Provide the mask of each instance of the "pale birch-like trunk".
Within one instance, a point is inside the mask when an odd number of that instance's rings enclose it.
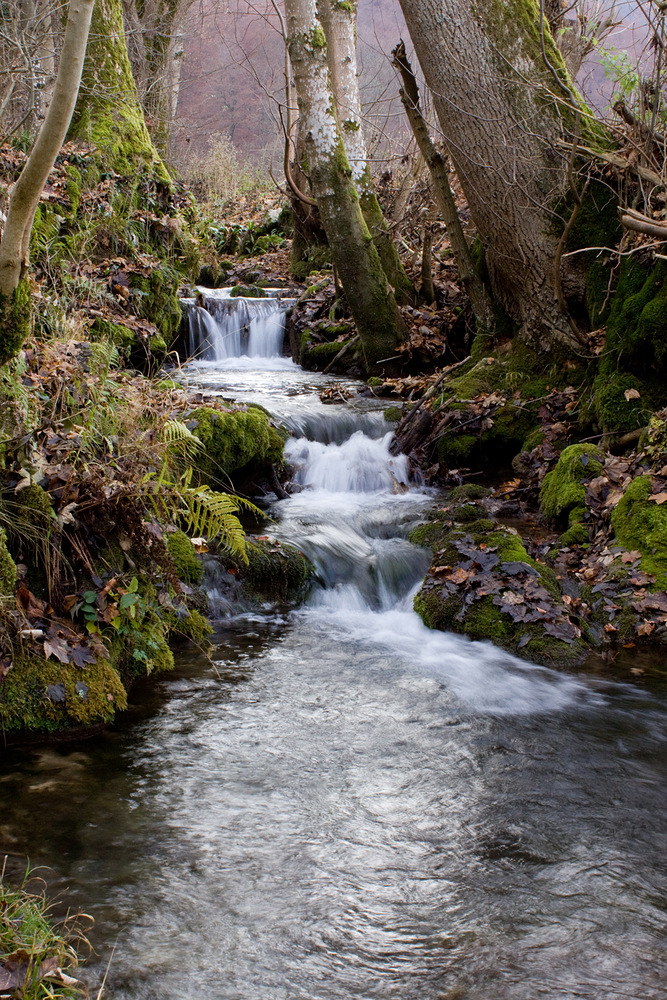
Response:
[[[522,336],[538,349],[547,349],[558,341],[570,350],[577,342],[576,334],[559,304],[555,268],[563,222],[554,212],[560,198],[567,192],[568,152],[561,145],[575,130],[574,95],[560,54],[554,45],[545,17],[540,25],[540,10],[536,0],[480,0],[474,5],[453,0],[400,0],[416,51],[433,97],[440,125],[484,247],[494,295],[520,327]],[[562,283],[571,295],[581,294],[581,278],[565,272]]]
[[[403,267],[390,231],[376,196],[369,166],[362,111],[356,53],[356,28],[357,6],[356,0],[318,0],[317,8],[327,41],[327,57],[340,133],[360,199],[363,214],[376,246],[387,278],[394,290],[397,301],[403,304],[414,301],[415,291]]]
[[[66,135],[77,100],[93,8],[95,0],[70,0],[63,46],[60,57],[58,73],[49,110],[21,174],[11,192],[7,217],[0,243],[0,295],[4,296],[4,303],[11,299],[28,267],[30,232],[41,193]],[[0,359],[4,353],[0,345]]]
[[[390,355],[401,338],[400,320],[393,293],[389,287],[376,249],[362,214],[357,191],[337,125],[333,98],[329,86],[325,35],[317,15],[315,0],[286,0],[285,6],[288,31],[288,46],[292,64],[313,196],[316,200],[333,258],[358,330],[368,367]]]

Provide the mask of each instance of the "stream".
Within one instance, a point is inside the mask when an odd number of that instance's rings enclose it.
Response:
[[[217,618],[212,665],[191,646],[176,652],[176,670],[133,691],[131,709],[115,728],[91,742],[5,752],[0,763],[0,852],[8,852],[10,873],[21,876],[27,857],[66,906],[94,915],[94,954],[85,971],[93,997],[108,967],[104,997],[120,1000],[520,1000],[575,998],[664,1000],[667,977],[667,699],[664,692],[591,674],[563,674],[518,660],[491,645],[425,629],[412,609],[412,597],[428,563],[428,554],[407,542],[407,534],[438,496],[412,479],[404,457],[391,457],[382,401],[356,396],[346,405],[324,405],[318,395],[327,386],[359,388],[357,383],[303,371],[281,354],[282,312],[288,303],[277,300],[232,300],[221,290],[207,295],[208,310],[190,303],[193,361],[185,376],[206,393],[261,403],[291,430],[285,451],[302,491],[270,505],[270,534],[298,545],[314,561],[320,579],[303,608],[290,612],[238,613],[218,593],[213,568],[207,580]]]

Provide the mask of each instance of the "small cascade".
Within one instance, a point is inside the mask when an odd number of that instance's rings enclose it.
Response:
[[[267,290],[267,298],[231,297],[231,288],[218,289],[200,289],[200,296],[182,300],[188,316],[188,351],[191,358],[202,361],[221,362],[235,358],[277,358],[282,356],[285,314],[295,300],[291,298],[279,298],[280,290]]]

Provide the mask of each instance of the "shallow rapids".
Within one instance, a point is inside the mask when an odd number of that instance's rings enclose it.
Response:
[[[390,457],[381,401],[358,399],[346,408],[321,404],[318,392],[337,381],[303,372],[281,356],[264,356],[260,362],[244,356],[192,366],[188,378],[208,392],[255,400],[270,409],[293,433],[286,447],[298,493],[270,504],[270,534],[297,544],[313,561],[319,579],[305,607],[291,613],[241,614],[222,604],[211,662],[191,647],[179,651],[176,672],[135,692],[133,709],[118,727],[92,743],[9,753],[0,765],[0,842],[17,874],[26,861],[46,866],[49,889],[94,916],[91,996],[110,962],[105,996],[111,1000],[525,1000],[568,998],[662,1000],[667,973],[664,924],[667,907],[667,703],[665,695],[585,675],[567,675],[519,661],[490,645],[426,629],[412,610],[412,598],[430,558],[406,536],[439,497],[411,479],[404,457]]]

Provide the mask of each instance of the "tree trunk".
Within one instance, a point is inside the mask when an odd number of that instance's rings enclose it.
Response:
[[[135,0],[123,0],[128,52],[141,103],[149,122],[153,139],[162,154],[167,153],[175,117],[180,87],[183,47],[181,34],[187,13],[194,0],[143,0],[139,3]]]
[[[578,100],[572,89],[565,66],[536,0],[479,0],[474,6],[453,0],[401,0],[401,5],[434,102],[442,131],[484,246],[494,296],[519,325],[522,337],[542,351],[559,342],[571,351],[579,341],[558,301],[555,261],[564,221],[555,214],[556,206],[568,188],[568,152],[559,145],[576,131]],[[583,293],[581,278],[566,270],[563,279],[565,291],[574,297]]]
[[[79,98],[72,121],[70,137],[90,142],[97,147],[103,155],[105,168],[114,170],[120,174],[133,176],[140,170],[148,168],[156,178],[168,184],[170,179],[148,133],[129,59],[125,37],[121,0],[97,0],[93,16],[90,39],[83,71]]]
[[[94,0],[70,0],[62,52],[52,100],[46,117],[22,172],[11,192],[8,211],[0,245],[0,327],[2,334],[0,345],[0,364],[17,354],[28,331],[30,297],[25,278],[29,261],[30,232],[41,193],[66,135],[77,99],[93,10]]]
[[[327,56],[340,133],[358,192],[363,215],[376,247],[386,275],[398,302],[402,304],[415,302],[415,290],[403,267],[386,220],[376,196],[368,162],[356,58],[356,28],[357,0],[319,0],[317,7],[327,41]]]
[[[305,141],[310,180],[335,264],[357,327],[368,367],[392,354],[402,336],[400,320],[393,293],[389,287],[376,249],[361,211],[358,195],[342,141],[337,129],[327,77],[326,39],[316,13],[315,0],[287,0],[286,7],[289,47]]]
[[[438,208],[446,227],[460,279],[470,300],[479,331],[492,332],[494,324],[493,304],[490,296],[475,268],[471,252],[459,219],[453,194],[450,186],[447,162],[436,148],[430,136],[428,127],[421,110],[417,83],[401,41],[392,53],[394,65],[400,73],[403,84],[400,95],[419,150],[430,172]]]

